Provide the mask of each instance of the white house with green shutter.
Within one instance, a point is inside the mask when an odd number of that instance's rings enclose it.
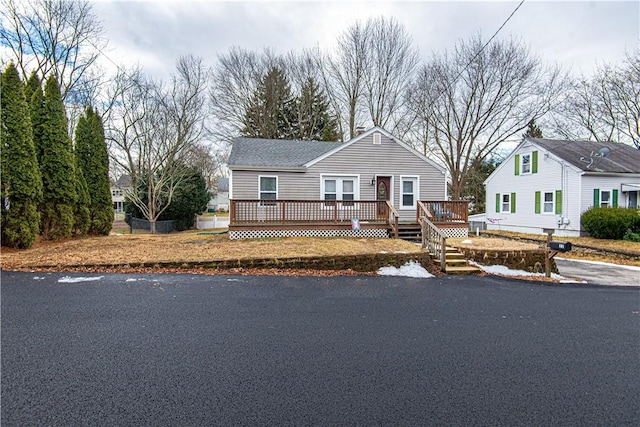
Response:
[[[487,230],[503,230],[534,234],[543,233],[543,229],[554,229],[555,234],[561,236],[577,236],[582,233],[580,215],[592,206],[618,206],[638,209],[640,196],[640,150],[626,144],[607,142],[552,140],[533,138],[525,138],[485,181],[487,206]]]

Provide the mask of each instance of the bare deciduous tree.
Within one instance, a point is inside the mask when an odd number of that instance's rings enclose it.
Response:
[[[607,65],[601,65],[590,79],[583,77],[573,83],[571,93],[553,118],[555,133],[566,139],[578,139],[602,141],[617,141],[633,144],[640,149],[640,50],[632,54],[628,54],[623,64],[617,66]]]
[[[461,40],[452,52],[436,55],[420,71],[410,96],[412,108],[417,118],[416,131],[425,152],[439,159],[446,165],[451,176],[451,197],[459,200],[473,164],[481,162],[502,143],[525,129],[531,120],[537,120],[551,109],[563,92],[565,78],[557,68],[545,66],[521,42],[514,40],[495,42],[487,47],[478,34],[467,42]]]
[[[68,103],[71,97],[75,102],[88,96],[86,92],[92,90],[100,76],[92,71],[101,52],[106,44],[102,37],[103,28],[101,22],[93,12],[91,4],[85,0],[2,0],[0,11],[0,43],[7,48],[24,82],[34,70],[42,80],[52,74],[60,83],[63,100]]]
[[[122,85],[115,105],[110,114],[106,133],[111,145],[111,155],[115,165],[132,177],[132,188],[125,196],[140,209],[151,224],[151,230],[155,233],[155,222],[170,204],[175,190],[184,178],[189,166],[187,160],[190,152],[202,142],[206,131],[206,86],[209,72],[204,66],[201,59],[186,55],[178,60],[176,71],[168,85],[147,78],[140,72],[127,76],[127,83]]]

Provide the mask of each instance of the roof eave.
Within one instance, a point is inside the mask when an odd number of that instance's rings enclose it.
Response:
[[[288,167],[278,166],[259,166],[251,165],[253,166],[235,165],[228,165],[228,168],[233,171],[237,171],[241,170],[246,171],[258,171],[281,172],[304,172],[308,169],[304,166],[297,166],[299,167],[292,166]]]

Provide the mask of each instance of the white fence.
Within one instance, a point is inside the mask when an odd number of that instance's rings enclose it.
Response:
[[[200,230],[207,229],[225,228],[229,226],[229,219],[225,217],[226,218],[218,218],[216,214],[213,216],[196,216],[196,228]]]

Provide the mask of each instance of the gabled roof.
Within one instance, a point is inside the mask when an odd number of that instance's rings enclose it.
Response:
[[[446,169],[381,128],[376,126],[344,143],[340,142],[287,140],[260,139],[254,138],[236,138],[233,142],[231,153],[228,162],[229,169],[251,169],[262,170],[269,169],[302,171],[320,161],[336,153],[375,132],[379,132],[387,137],[414,155],[420,158],[445,174]]]
[[[336,142],[289,140],[281,140],[250,138],[236,138],[233,143],[227,166],[231,169],[246,168],[300,169],[305,170],[304,165],[339,146],[342,143]]]
[[[525,141],[529,141],[544,149],[548,150],[552,154],[581,170],[586,172],[613,173],[640,173],[640,150],[626,144],[611,142],[579,141],[554,140],[538,138],[526,138]],[[592,153],[597,153],[603,146],[609,149],[608,155],[603,158],[598,158],[594,157],[594,161],[591,167],[587,167],[589,163]]]

